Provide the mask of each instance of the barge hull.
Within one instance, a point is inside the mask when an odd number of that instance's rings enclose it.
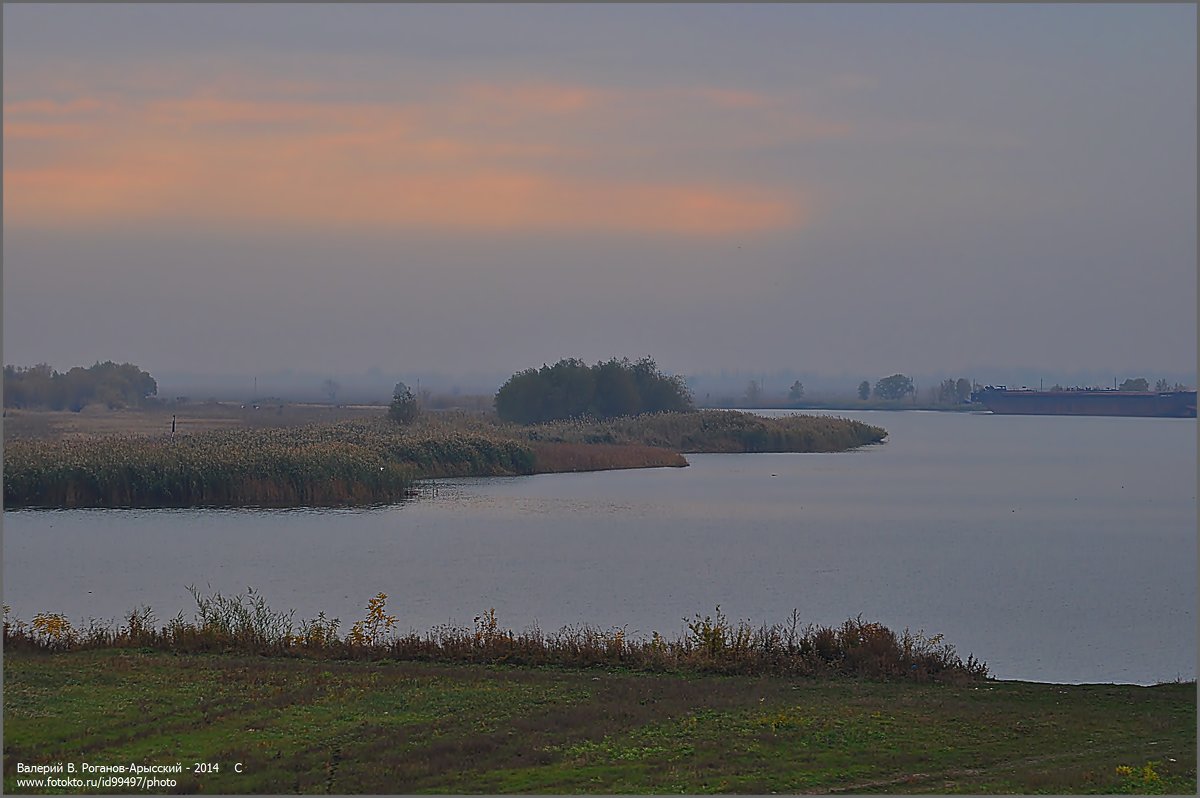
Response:
[[[1195,418],[1197,414],[1196,391],[1138,392],[1102,390],[1054,391],[986,389],[975,393],[971,398],[996,414],[1117,416],[1136,417],[1164,417]]]

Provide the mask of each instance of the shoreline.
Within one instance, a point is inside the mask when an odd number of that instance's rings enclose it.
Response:
[[[887,430],[853,420],[823,416],[764,417],[746,413],[712,410],[631,417],[603,421],[575,420],[523,427],[467,414],[432,416],[407,429],[380,418],[276,427],[221,429],[177,435],[93,435],[84,437],[7,440],[5,447],[4,498],[6,508],[66,509],[112,507],[145,508],[361,506],[402,501],[419,479],[508,476],[618,469],[687,466],[683,453],[839,452],[882,442]]]

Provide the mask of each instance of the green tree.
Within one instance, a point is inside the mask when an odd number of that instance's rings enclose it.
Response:
[[[971,392],[971,382],[964,378],[955,379],[951,378],[941,382],[936,390],[936,398],[939,403],[946,404],[962,403],[969,400]]]
[[[595,377],[595,394],[589,413],[598,418],[607,418],[636,415],[641,412],[641,393],[628,358],[618,362],[615,358],[607,362],[599,364],[593,369]]]
[[[323,381],[321,388],[323,392],[328,396],[330,403],[336,403],[336,398],[337,394],[340,389],[340,385],[334,380],[330,378]]]
[[[1149,384],[1147,380],[1141,377],[1133,379],[1127,379],[1120,384],[1119,390],[1124,391],[1131,391],[1144,392],[1149,391]]]
[[[661,374],[652,358],[647,357],[633,363],[626,359],[603,362],[590,367],[577,359],[564,359],[551,366],[544,365],[540,370],[528,369],[514,374],[498,391],[494,401],[497,413],[502,419],[522,423],[538,423],[551,420],[587,416],[606,418],[649,412],[676,412],[693,409],[690,393],[681,377]]]
[[[497,392],[494,402],[498,416],[505,420],[528,424],[544,420],[544,393],[542,375],[535,369],[530,368],[514,374]]]
[[[544,383],[546,394],[544,398],[545,406],[551,418],[575,418],[585,416],[595,397],[595,375],[580,359],[565,359],[546,369]]]
[[[792,402],[800,402],[804,396],[804,385],[798,380],[796,380],[789,389],[788,399]]]
[[[871,389],[869,381],[865,380],[858,385],[858,396],[860,400],[865,401],[869,398]]]
[[[101,402],[111,408],[141,405],[157,392],[157,382],[147,373],[130,363],[117,364],[107,360],[87,368],[75,367],[64,373],[56,372],[44,363],[30,368],[6,366],[4,370],[4,400],[6,406],[25,407],[44,407],[57,410],[68,409],[79,411],[92,402]]]
[[[388,411],[388,417],[393,421],[404,426],[412,424],[420,415],[420,404],[410,388],[404,382],[398,382],[394,389],[393,396]]]
[[[632,365],[632,373],[639,393],[641,412],[686,412],[694,409],[690,391],[681,375],[665,375],[659,370],[655,361],[647,355]]]
[[[912,379],[902,374],[895,374],[877,381],[874,389],[875,393],[879,398],[887,400],[898,400],[916,392]]]
[[[762,391],[761,384],[756,380],[751,379],[748,383],[745,391],[744,398],[748,407],[756,407],[759,403],[762,397]]]
[[[936,390],[936,399],[939,403],[946,404],[950,404],[957,400],[957,389],[955,380],[951,378],[942,381]]]

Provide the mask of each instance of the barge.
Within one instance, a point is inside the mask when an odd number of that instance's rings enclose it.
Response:
[[[1099,388],[1071,388],[1063,390],[1046,391],[1023,388],[1011,389],[1004,386],[987,386],[971,394],[971,401],[982,405],[992,412],[998,414],[1114,416],[1195,418],[1197,414],[1197,390],[1162,391],[1127,391]]]

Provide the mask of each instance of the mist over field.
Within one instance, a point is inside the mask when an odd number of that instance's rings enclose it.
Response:
[[[946,377],[1013,383],[1106,384],[1134,376],[1196,384],[1196,57],[1195,6],[420,6],[16,6],[4,12],[4,363],[65,368],[107,360],[134,362],[158,377],[162,394],[319,395],[323,379],[337,379],[347,398],[385,400],[398,379],[440,391],[491,392],[512,372],[562,359],[653,356],[666,372],[686,375],[699,397],[761,380],[769,393],[800,379],[809,391],[852,392],[858,383],[903,371],[925,388]]]

